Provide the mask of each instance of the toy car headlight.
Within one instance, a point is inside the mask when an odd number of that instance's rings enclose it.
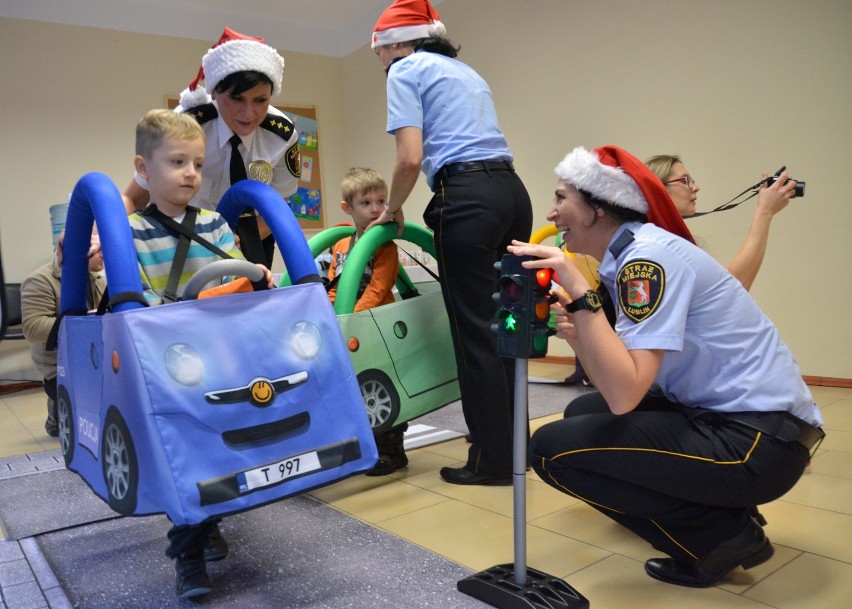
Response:
[[[202,359],[196,350],[189,345],[182,343],[178,343],[170,346],[166,349],[164,357],[166,370],[173,380],[184,385],[191,386],[199,384],[202,380],[204,368]]]
[[[292,326],[290,334],[290,341],[291,345],[298,357],[302,359],[312,359],[316,357],[320,349],[322,342],[321,334],[318,328],[313,324],[306,321],[296,323]]]

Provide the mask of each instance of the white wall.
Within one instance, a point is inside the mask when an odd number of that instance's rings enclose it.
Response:
[[[499,115],[521,174],[533,198],[537,227],[542,226],[555,184],[553,168],[575,146],[619,145],[643,159],[655,154],[680,153],[701,187],[698,207],[710,210],[759,180],[761,171],[773,172],[783,163],[808,184],[805,198],[796,200],[775,219],[765,263],[752,292],[798,358],[804,374],[852,378],[852,327],[845,312],[852,299],[852,206],[844,198],[852,156],[852,36],[852,4],[847,1],[743,0],[688,0],[680,2],[617,0],[590,3],[577,0],[447,0],[438,8],[451,40],[462,47],[459,58],[476,68],[491,85]],[[394,140],[383,132],[383,75],[375,57],[367,47],[345,58],[344,70],[350,159],[359,154],[387,174]],[[714,256],[727,265],[744,239],[755,205],[751,201],[734,210],[688,222],[691,229]],[[430,196],[422,186],[407,205],[407,218],[418,219]]]
[[[614,0],[593,3],[576,0],[446,0],[438,7],[451,39],[462,46],[460,57],[479,71],[491,85],[504,131],[534,202],[537,226],[542,226],[555,182],[553,168],[572,147],[618,144],[642,158],[661,153],[680,153],[701,187],[699,207],[714,208],[784,163],[807,184],[807,193],[776,218],[764,266],[752,292],[792,348],[806,375],[852,378],[852,327],[843,312],[852,298],[852,206],[842,197],[852,155],[852,42],[848,33],[852,12],[849,0],[686,0],[682,2]],[[0,19],[0,235],[8,279],[17,281],[50,256],[49,205],[63,201],[78,177],[92,169],[109,174],[122,188],[131,176],[133,125],[146,110],[163,105],[165,96],[178,94],[195,73],[207,44],[196,41]],[[385,79],[377,58],[367,45],[341,60],[286,52],[285,88],[277,103],[317,106],[328,224],[344,220],[335,203],[339,179],[350,165],[370,165],[389,177],[393,159],[393,138],[385,133]],[[745,235],[754,207],[751,201],[730,212],[690,221],[689,227],[720,262],[730,262]],[[418,222],[430,196],[422,180],[406,206],[407,218]]]

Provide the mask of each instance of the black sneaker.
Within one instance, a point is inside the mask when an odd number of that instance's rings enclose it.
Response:
[[[228,544],[221,534],[217,524],[208,537],[204,550],[203,557],[205,561],[211,562],[221,560],[227,557],[229,550]]]
[[[51,437],[56,438],[59,436],[59,431],[58,426],[55,421],[49,420],[45,422],[45,430],[47,434]]]
[[[206,571],[206,566],[203,557],[190,557],[185,554],[182,554],[177,557],[175,564],[176,576],[176,594],[178,598],[191,598],[207,594],[212,591],[212,586]]]

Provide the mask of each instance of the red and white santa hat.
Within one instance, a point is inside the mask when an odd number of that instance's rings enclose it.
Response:
[[[212,101],[207,91],[213,91],[219,83],[229,75],[242,71],[257,71],[269,77],[273,85],[272,96],[278,95],[281,91],[285,61],[277,50],[267,45],[264,39],[241,34],[226,27],[218,42],[208,50],[202,59],[202,63],[197,76],[180,95],[180,105],[184,108],[190,108]],[[198,84],[204,78],[206,88]]]
[[[614,146],[604,146],[590,151],[578,146],[557,165],[555,172],[560,179],[611,204],[636,211],[647,216],[649,221],[666,230],[694,243],[694,239],[660,179],[637,158],[626,151]]]
[[[439,37],[446,34],[446,30],[437,12],[428,0],[395,0],[395,2],[382,13],[374,28],[371,47],[375,49],[380,46],[432,37]]]

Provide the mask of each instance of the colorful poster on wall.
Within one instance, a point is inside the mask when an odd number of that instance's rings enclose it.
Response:
[[[320,143],[316,118],[316,109],[312,107],[302,107],[278,106],[294,123],[299,135],[299,143],[301,158],[301,174],[297,192],[290,199],[290,205],[299,222],[300,226],[305,229],[320,229],[324,227],[322,203],[322,191],[319,150]]]

